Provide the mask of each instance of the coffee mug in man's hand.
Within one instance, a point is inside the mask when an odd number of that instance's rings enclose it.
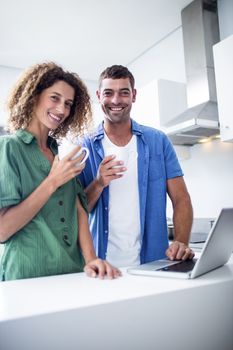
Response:
[[[63,139],[61,145],[59,145],[58,154],[59,152],[59,159],[61,159],[68,155],[70,152],[74,150],[74,148],[78,146],[80,144],[72,142],[70,139]],[[89,155],[89,151],[88,148],[84,147],[81,146],[81,147],[77,152],[72,158],[73,159],[77,158],[83,155],[83,156],[80,161],[77,162],[77,165],[82,165],[87,159]]]
[[[113,167],[113,168],[117,169],[121,167],[126,167],[127,165],[129,155],[128,150],[122,147],[123,148],[117,147],[119,148],[112,147],[108,147],[105,151],[105,156],[114,155],[115,155],[115,157],[114,161],[122,161],[123,163],[122,165],[118,165]],[[118,175],[124,174],[126,172],[117,172]]]

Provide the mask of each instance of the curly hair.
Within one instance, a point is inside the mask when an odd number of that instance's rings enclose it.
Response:
[[[109,67],[108,67],[100,74],[99,81],[99,89],[101,86],[102,80],[107,78],[116,79],[122,79],[129,78],[130,84],[133,91],[135,84],[135,80],[133,74],[129,71],[127,67],[120,65],[114,65]]]
[[[58,139],[65,136],[68,131],[75,135],[83,135],[85,131],[92,125],[92,120],[90,96],[85,85],[77,74],[64,71],[63,68],[52,62],[48,62],[34,65],[25,71],[21,76],[9,96],[7,105],[9,112],[8,127],[9,131],[14,131],[18,129],[23,129],[27,128],[33,116],[33,110],[38,98],[42,91],[50,87],[58,81],[63,81],[73,87],[75,92],[74,99],[69,116],[54,130],[50,130],[50,135],[55,138]]]

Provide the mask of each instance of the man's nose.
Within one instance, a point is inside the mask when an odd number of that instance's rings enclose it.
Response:
[[[115,93],[112,97],[112,103],[117,104],[120,102],[120,97],[118,93]]]

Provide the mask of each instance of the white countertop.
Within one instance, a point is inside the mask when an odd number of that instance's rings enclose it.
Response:
[[[197,288],[201,286],[221,283],[233,280],[233,257],[228,263],[222,267],[193,280],[183,280],[129,275],[126,270],[122,268],[123,276],[117,279],[113,280],[104,279],[104,280],[89,278],[83,273],[62,275],[4,282],[0,283],[0,322],[3,321],[67,310],[82,308],[109,303],[165,293],[170,293],[176,291],[193,288]]]

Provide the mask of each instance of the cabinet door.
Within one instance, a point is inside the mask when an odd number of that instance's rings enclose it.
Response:
[[[214,60],[216,81],[217,95],[219,115],[221,137],[222,141],[228,141],[233,142],[233,35],[216,44],[213,48],[214,54]]]

